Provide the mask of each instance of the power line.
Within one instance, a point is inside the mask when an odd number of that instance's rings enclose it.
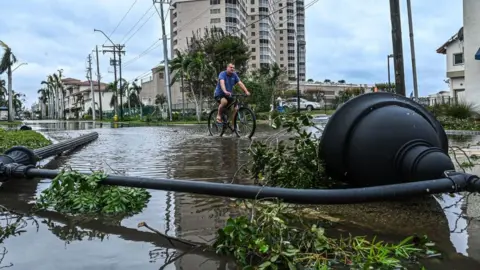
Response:
[[[118,28],[123,21],[132,9],[137,2],[139,0],[135,0],[119,22],[114,29],[108,36],[110,39],[111,37]],[[108,40],[107,38],[103,44],[104,46],[105,44]]]
[[[121,40],[124,40],[133,30],[140,22],[148,13],[154,6],[153,5],[149,7],[144,13],[130,29]],[[123,43],[125,42],[120,42]]]
[[[160,39],[156,41],[145,50],[141,53],[135,57],[125,62],[125,66],[132,63],[150,52],[157,48],[163,44],[158,44],[157,43],[162,40]],[[205,13],[210,10],[210,7],[208,7],[208,8],[185,24],[184,27],[185,27],[191,23],[192,23],[202,16]],[[168,12],[167,14],[166,18],[168,16]],[[180,29],[182,28],[177,28]],[[169,35],[168,33],[167,36]],[[167,38],[170,39],[172,38]],[[156,43],[157,45],[155,46]]]
[[[154,11],[150,16],[151,17],[146,18],[148,19],[144,21],[142,25],[141,24],[139,28],[137,28],[137,29],[128,39],[123,42],[125,44],[134,36],[135,36],[136,33],[151,19],[155,13]]]

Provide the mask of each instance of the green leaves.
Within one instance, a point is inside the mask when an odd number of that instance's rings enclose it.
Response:
[[[318,155],[319,140],[315,138],[309,128],[316,128],[312,120],[312,116],[307,114],[292,113],[290,114],[282,115],[274,119],[274,126],[277,128],[283,127],[289,136],[289,140],[281,140],[272,145],[262,142],[254,142],[248,152],[252,162],[248,169],[248,173],[263,185],[275,186],[293,188],[323,188],[332,185],[333,181],[325,176],[322,162]]]
[[[228,219],[225,228],[218,230],[218,237],[213,246],[218,253],[234,256],[239,266],[243,269],[330,269],[334,266],[340,267],[345,266],[351,269],[406,269],[405,266],[412,263],[420,256],[429,256],[434,252],[430,249],[432,245],[425,237],[421,238],[412,236],[397,244],[387,243],[361,236],[336,239],[328,238],[325,234],[325,230],[314,220],[307,221],[295,215],[285,214],[288,212],[285,205],[279,204],[257,202],[250,211],[256,215],[251,220],[244,216]]]
[[[140,212],[146,205],[151,195],[145,189],[121,187],[102,185],[101,182],[107,176],[101,172],[96,172],[87,176],[74,171],[67,171],[63,170],[56,178],[52,180],[50,187],[43,191],[37,201],[37,209],[46,209],[50,207],[59,212],[67,214],[99,214],[128,216]]]
[[[31,130],[20,131],[14,130],[6,130],[0,129],[0,153],[4,153],[7,150],[14,146],[24,146],[31,149],[35,149],[47,146],[52,143],[41,134]]]

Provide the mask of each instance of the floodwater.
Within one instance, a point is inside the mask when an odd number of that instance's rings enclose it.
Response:
[[[107,220],[83,220],[66,217],[54,212],[42,212],[37,214],[38,230],[35,224],[29,224],[22,235],[6,239],[4,246],[8,251],[0,266],[13,264],[12,269],[230,269],[234,269],[234,264],[228,260],[207,252],[196,251],[184,254],[185,248],[173,245],[148,229],[136,227],[138,223],[144,221],[150,226],[165,234],[190,240],[204,242],[212,240],[216,231],[235,210],[229,207],[233,200],[226,198],[159,191],[150,191],[152,197],[146,209],[141,213],[117,223]],[[248,158],[244,151],[251,143],[249,139],[232,137],[217,138],[208,136],[205,125],[130,127],[111,128],[110,124],[93,124],[89,122],[58,122],[53,121],[30,124],[33,128],[58,141],[95,131],[99,133],[99,138],[92,143],[68,155],[59,157],[48,164],[47,168],[60,168],[69,166],[80,171],[101,169],[119,174],[160,178],[186,179],[230,183],[235,175],[235,183],[249,183],[247,177],[239,170]],[[359,205],[331,206],[321,206],[317,208],[324,214],[342,220],[341,224],[328,231],[333,235],[341,233],[350,233],[354,235],[377,235],[386,241],[398,241],[411,234],[428,235],[444,255],[442,259],[433,259],[426,261],[427,269],[480,269],[480,199],[475,196],[460,196],[450,197],[446,195],[435,198],[425,198],[404,202],[375,203]],[[49,185],[49,180],[15,180],[1,187],[0,205],[21,212],[27,212],[35,196]],[[480,136],[455,136],[450,144],[464,146],[478,144]],[[259,126],[254,139],[266,138],[276,133],[266,127]],[[480,168],[474,167],[473,171],[480,175]]]

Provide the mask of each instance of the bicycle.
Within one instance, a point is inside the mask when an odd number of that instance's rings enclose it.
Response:
[[[214,137],[214,131],[220,131],[219,137],[223,136],[228,127],[229,129],[239,137],[244,133],[238,128],[242,124],[248,123],[250,117],[252,124],[252,126],[249,133],[245,135],[250,139],[254,134],[256,127],[256,117],[255,113],[242,102],[239,101],[238,97],[245,97],[248,95],[242,94],[234,94],[230,95],[236,99],[225,108],[223,108],[223,112],[221,113],[222,123],[217,123],[216,119],[218,108],[212,110],[209,115],[208,120],[208,127],[210,135]],[[229,112],[237,103],[239,107],[238,112],[234,115],[233,124],[233,128],[228,120],[228,114],[225,112]]]

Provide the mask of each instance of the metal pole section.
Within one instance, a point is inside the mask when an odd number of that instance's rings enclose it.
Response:
[[[99,96],[99,106],[100,120],[104,119],[103,118],[102,102],[100,85],[101,81],[101,78],[99,66],[99,65],[98,46],[97,44],[96,49],[96,55],[97,73],[97,80]]]
[[[156,179],[140,177],[110,175],[100,182],[107,185],[121,186],[180,192],[246,199],[264,199],[269,200],[282,199],[285,203],[308,204],[346,204],[382,201],[450,192],[468,191],[473,192],[480,190],[480,182],[477,176],[464,173],[455,173],[448,178],[369,187],[341,189],[300,189],[256,186],[252,185],[230,184],[218,183],[193,180],[167,179]],[[39,169],[17,164],[7,163],[0,163],[0,176],[5,180],[16,178],[36,177],[53,178],[59,175],[61,171],[53,170]],[[82,173],[87,176],[91,173]]]
[[[388,74],[388,90],[390,93],[391,89],[391,82],[390,67],[390,60],[389,60],[391,56],[392,55],[387,55],[387,66],[388,72],[387,70]]]
[[[159,3],[160,5],[160,12],[162,31],[163,46],[164,64],[164,74],[165,88],[167,91],[167,97],[169,113],[169,118],[171,122],[172,120],[172,99],[171,95],[170,78],[169,68],[168,53],[168,47],[165,26],[165,21],[163,3],[164,5],[164,0],[159,0],[161,1],[154,1],[154,3]]]
[[[3,163],[5,164],[10,163],[16,163],[24,165],[35,165],[37,161],[53,156],[57,155],[65,151],[74,149],[83,145],[90,143],[98,138],[98,132],[93,132],[88,134],[80,136],[79,137],[63,141],[59,143],[51,145],[41,148],[35,150],[31,150],[22,146],[13,147],[5,152],[4,155],[0,155],[0,164]]]
[[[417,79],[416,62],[415,51],[414,40],[413,27],[413,23],[411,7],[411,1],[407,0],[408,21],[409,25],[410,46],[411,54],[412,69],[413,77],[414,95],[415,99],[418,99],[418,90]]]
[[[399,0],[390,0],[390,7],[392,31],[392,39],[394,59],[395,75],[395,81],[396,93],[400,95],[405,96],[405,89],[404,66],[403,58],[402,37],[401,27],[400,10],[400,5]]]
[[[182,69],[181,79],[181,83],[182,99],[182,111],[183,119],[185,122],[185,96],[184,81],[183,82],[184,76],[183,71]]]
[[[122,47],[121,45],[118,45],[119,51],[118,50],[119,56],[119,79],[120,97],[120,120],[123,121],[123,91],[122,72],[122,65],[121,61]]]
[[[92,68],[91,66],[92,64],[92,57],[90,53],[88,57],[89,69],[88,67],[90,85],[92,97],[92,120],[95,121],[96,119],[95,101],[95,98],[93,86]]]
[[[300,82],[299,69],[300,71],[299,64],[300,49],[300,45],[297,41],[297,53],[296,57],[297,59],[296,63],[297,67],[297,102],[297,112],[300,113]]]

